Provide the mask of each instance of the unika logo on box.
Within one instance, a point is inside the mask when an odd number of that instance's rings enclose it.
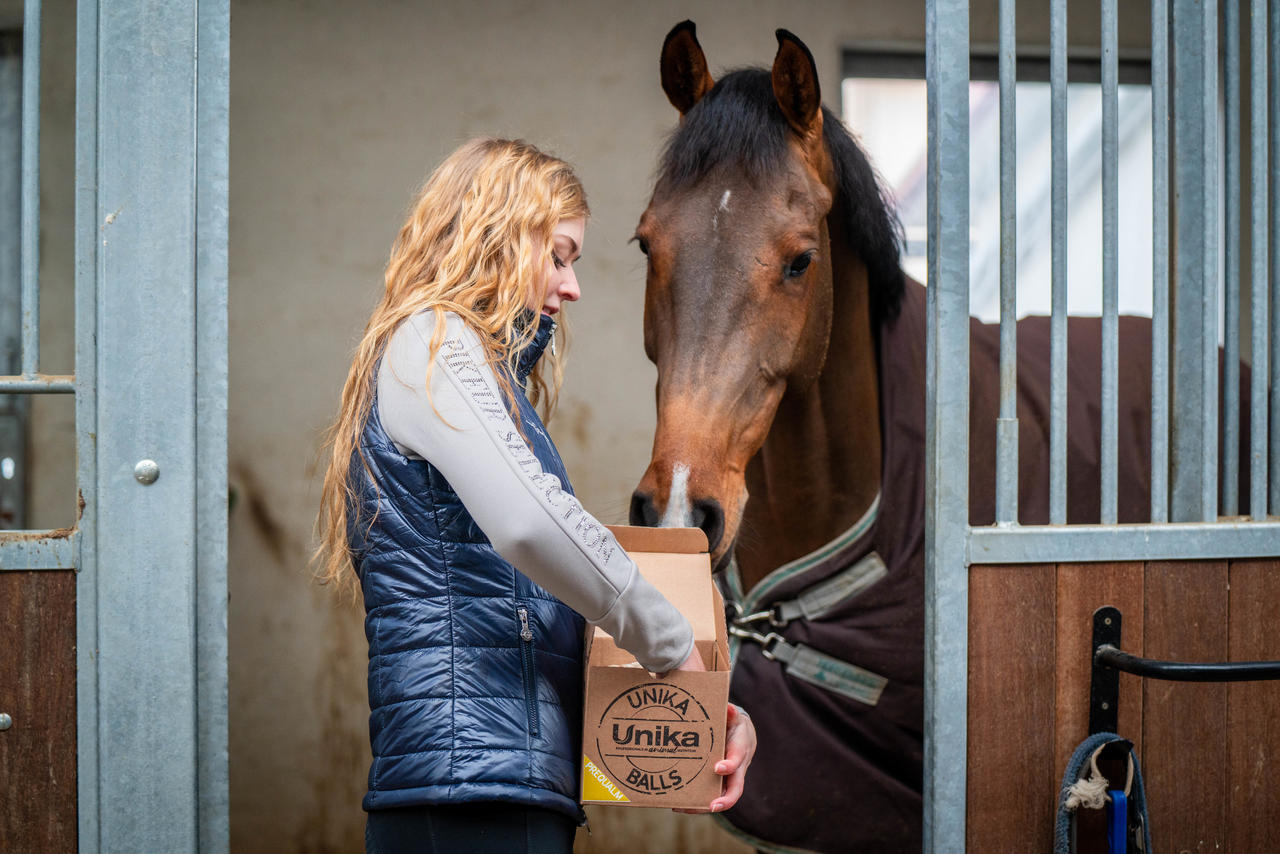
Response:
[[[632,791],[653,795],[662,795],[684,788],[702,773],[714,751],[714,728],[706,710],[700,702],[685,690],[669,683],[647,683],[629,689],[610,703],[602,715],[597,733],[596,749],[611,776]]]

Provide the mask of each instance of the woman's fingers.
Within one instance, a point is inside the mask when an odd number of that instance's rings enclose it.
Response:
[[[722,794],[711,802],[709,809],[673,809],[674,812],[686,814],[703,814],[709,812],[721,812],[734,806],[740,798],[744,790],[746,772],[756,749],[757,742],[754,726],[746,711],[730,702],[727,712],[726,757],[717,763],[714,769],[716,773],[726,777]]]
[[[745,782],[745,765],[739,770],[729,775],[726,782],[724,791],[721,796],[712,802],[711,812],[720,812],[728,809],[735,805],[743,793]]]
[[[711,803],[711,811],[716,812],[727,810],[736,804],[744,790],[746,772],[756,748],[756,733],[750,718],[745,711],[733,704],[729,704],[725,759],[716,764],[716,772],[727,777],[723,793]]]

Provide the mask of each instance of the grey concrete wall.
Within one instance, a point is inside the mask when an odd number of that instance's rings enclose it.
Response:
[[[319,436],[334,413],[351,352],[380,288],[382,266],[414,190],[444,155],[474,134],[520,135],[574,162],[586,184],[594,213],[580,270],[584,299],[568,311],[574,341],[560,412],[550,426],[586,506],[607,521],[624,521],[629,492],[646,466],[653,423],[653,371],[643,355],[639,332],[644,268],[638,249],[626,243],[647,199],[657,151],[676,118],[658,85],[657,57],[663,36],[676,21],[692,16],[713,69],[770,61],[776,46],[772,30],[783,25],[807,41],[818,61],[828,101],[837,106],[841,46],[872,41],[923,45],[924,3],[888,4],[866,0],[651,2],[342,2],[338,0],[236,0],[232,12],[230,327],[231,590],[230,623],[232,847],[236,852],[319,852],[360,850],[368,753],[361,614],[311,583],[308,564],[319,485]],[[46,14],[43,159],[42,279],[45,292],[44,369],[71,371],[72,204],[74,3],[49,0]],[[657,811],[601,809],[592,813],[592,835],[580,834],[579,850],[743,851],[705,820]],[[35,407],[33,525],[51,527],[69,522],[74,510],[73,430],[70,402],[44,400]],[[1138,3],[1125,4],[1122,41],[1144,46],[1147,22]],[[1022,9],[1020,29],[1025,40],[1042,45],[1048,37],[1042,9]],[[994,0],[974,5],[974,41],[994,42]],[[1096,11],[1082,9],[1072,25],[1073,41],[1096,45]],[[0,25],[18,21],[16,0],[0,0]]]

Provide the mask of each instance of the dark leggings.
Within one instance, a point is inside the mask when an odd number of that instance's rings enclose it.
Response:
[[[497,802],[418,806],[369,812],[366,827],[366,854],[453,854],[460,851],[469,854],[571,854],[576,829],[575,822],[565,815],[543,808]]]

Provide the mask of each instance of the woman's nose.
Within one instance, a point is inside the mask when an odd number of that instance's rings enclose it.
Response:
[[[558,289],[558,294],[562,300],[571,301],[577,301],[580,297],[581,293],[579,284],[575,273],[570,269],[565,276]]]

